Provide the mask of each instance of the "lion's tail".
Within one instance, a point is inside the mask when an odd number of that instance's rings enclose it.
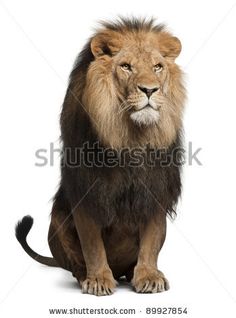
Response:
[[[26,240],[28,234],[33,224],[33,218],[30,216],[24,216],[22,220],[18,222],[15,228],[15,234],[17,239],[22,246],[26,253],[30,256],[36,261],[40,263],[45,265],[57,267],[59,266],[54,258],[41,256],[31,249]]]

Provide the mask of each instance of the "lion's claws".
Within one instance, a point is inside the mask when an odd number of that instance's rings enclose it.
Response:
[[[169,289],[169,283],[168,281],[160,271],[156,270],[150,269],[144,267],[142,268],[137,268],[134,273],[134,277],[132,281],[134,288],[137,293],[156,293],[165,291]]]

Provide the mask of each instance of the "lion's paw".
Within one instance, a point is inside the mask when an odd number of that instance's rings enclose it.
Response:
[[[111,272],[107,270],[104,271],[104,272],[93,275],[89,275],[82,283],[82,292],[98,296],[112,295],[116,286],[116,282]]]
[[[164,274],[156,269],[151,268],[144,266],[140,266],[135,268],[134,272],[134,276],[132,280],[132,283],[136,292],[141,293],[156,293],[165,291],[169,289],[169,285],[168,281],[164,276]]]

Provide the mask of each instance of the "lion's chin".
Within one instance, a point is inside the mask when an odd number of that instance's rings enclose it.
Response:
[[[153,109],[152,107],[148,106],[140,110],[132,112],[130,116],[131,120],[137,125],[142,126],[148,126],[159,123],[158,122],[160,117],[159,111]]]

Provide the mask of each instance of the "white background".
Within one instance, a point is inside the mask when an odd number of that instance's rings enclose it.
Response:
[[[235,89],[236,51],[236,6],[233,1],[147,0],[143,1],[131,0],[68,1],[64,0],[16,1],[0,1],[0,101],[1,175],[0,179],[1,199],[0,242],[1,246],[0,309],[1,317],[49,317],[48,308],[116,307],[137,308],[137,316],[144,317],[145,307],[167,306],[188,307],[188,315],[182,316],[191,318],[208,317],[236,317],[236,281],[235,230],[236,226],[235,189],[236,171],[235,167],[236,105]],[[67,84],[67,79],[75,57],[96,26],[97,19],[115,18],[118,14],[154,17],[168,24],[170,30],[182,40],[183,50],[177,61],[186,73],[186,80],[189,96],[184,120],[186,143],[193,142],[193,146],[202,148],[199,158],[203,165],[186,166],[184,170],[184,191],[178,210],[178,218],[174,223],[168,222],[168,236],[160,257],[160,266],[170,281],[171,289],[163,294],[144,295],[136,294],[126,285],[119,287],[114,295],[109,297],[99,297],[83,295],[71,275],[63,270],[41,266],[26,255],[14,237],[14,226],[17,220],[30,213],[34,218],[35,224],[28,238],[30,245],[40,254],[51,255],[47,246],[47,234],[52,197],[59,181],[59,159],[57,155],[54,165],[41,168],[35,166],[35,151],[39,148],[49,148],[50,141],[58,145],[59,129],[59,115]]]

